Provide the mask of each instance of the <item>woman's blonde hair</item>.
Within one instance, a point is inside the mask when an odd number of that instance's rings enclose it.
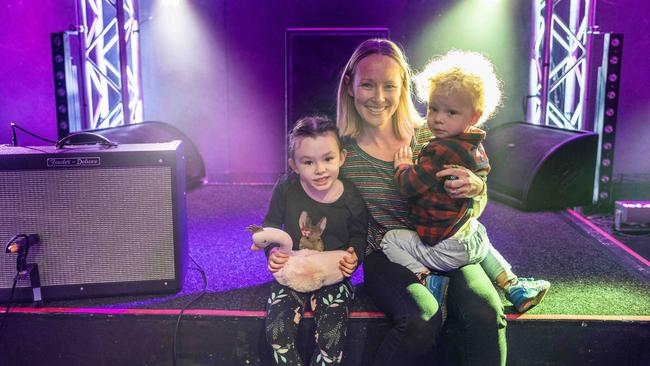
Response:
[[[433,92],[442,92],[447,94],[459,91],[468,93],[472,100],[474,111],[483,113],[475,126],[480,126],[495,114],[502,101],[501,82],[497,76],[492,63],[484,56],[477,52],[453,50],[444,55],[436,57],[429,61],[422,72],[415,77],[418,99],[427,102]]]
[[[361,43],[352,54],[341,75],[338,89],[337,104],[337,124],[340,136],[358,137],[363,129],[363,121],[354,104],[354,98],[348,94],[348,83],[351,83],[360,61],[371,55],[382,55],[390,57],[396,61],[402,70],[402,91],[398,103],[397,109],[392,119],[392,124],[395,135],[401,139],[411,135],[414,128],[422,124],[423,120],[415,108],[411,94],[412,72],[402,51],[398,45],[388,39],[370,39]]]

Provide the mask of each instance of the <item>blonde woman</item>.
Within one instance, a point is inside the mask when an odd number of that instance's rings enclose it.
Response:
[[[506,358],[505,318],[499,295],[479,264],[471,264],[441,276],[432,275],[432,291],[428,290],[411,270],[399,264],[391,262],[381,250],[381,241],[388,231],[396,229],[415,230],[410,220],[408,201],[401,195],[393,177],[395,152],[405,145],[409,145],[416,156],[432,136],[415,109],[411,97],[411,72],[403,53],[395,43],[384,39],[371,39],[360,44],[351,56],[341,76],[338,93],[337,124],[348,154],[341,171],[343,175],[357,186],[369,209],[368,245],[364,265],[364,288],[377,306],[394,323],[375,354],[374,365],[429,365],[442,329],[442,315],[441,306],[447,281],[449,285],[447,305],[449,316],[442,341],[452,364],[504,365]],[[455,175],[458,179],[446,181],[444,187],[451,198],[468,197],[479,211],[486,202],[486,188],[483,180],[466,168],[446,168],[436,174],[440,177]]]

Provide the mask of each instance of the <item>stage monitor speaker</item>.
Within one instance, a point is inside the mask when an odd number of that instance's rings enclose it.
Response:
[[[106,128],[84,131],[97,134],[105,137],[113,142],[123,144],[167,142],[180,139],[183,143],[183,147],[185,159],[186,185],[187,189],[191,190],[198,187],[204,183],[206,175],[204,161],[196,145],[182,131],[168,123],[156,121],[146,121],[137,123]]]
[[[41,243],[30,246],[25,262],[37,264],[40,274],[42,300],[178,292],[183,284],[187,252],[185,178],[182,141],[173,141],[168,143],[146,144],[123,144],[113,148],[102,148],[95,146],[76,146],[59,149],[45,146],[29,147],[0,146],[0,239],[7,243],[17,234],[39,234]],[[0,302],[9,302],[13,281],[17,272],[17,253],[7,253],[4,249],[0,253]],[[25,302],[33,298],[29,279],[23,278],[18,281],[13,301]]]
[[[519,122],[514,122],[496,126],[488,131],[484,146],[492,167],[488,180],[488,193],[494,198],[514,207],[525,210],[551,210],[592,204],[598,135],[592,132],[568,130]]]

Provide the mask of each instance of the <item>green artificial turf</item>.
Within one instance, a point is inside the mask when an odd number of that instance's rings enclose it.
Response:
[[[529,310],[527,314],[594,315],[603,315],[650,316],[650,282],[646,274],[648,269],[646,265],[626,254],[614,251],[601,243],[604,239],[593,236],[572,221],[568,215],[557,212],[522,212],[496,202],[490,202],[480,220],[486,227],[493,244],[512,265],[514,273],[522,277],[534,277],[549,280],[552,285],[544,300],[537,306]],[[503,296],[503,302],[507,313],[516,313],[510,303]]]

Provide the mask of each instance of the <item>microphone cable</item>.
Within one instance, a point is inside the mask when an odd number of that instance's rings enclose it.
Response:
[[[14,146],[18,146],[18,143],[15,129],[18,129],[27,134],[31,136],[46,142],[57,144],[57,141],[50,140],[46,138],[44,138],[29,131],[21,127],[14,123],[11,123],[12,135],[12,145]]]
[[[8,325],[9,312],[11,307],[14,295],[15,290],[17,285],[18,278],[20,277],[20,273],[17,272],[15,277],[14,278],[12,287],[10,295],[5,311],[2,321],[0,323],[0,343],[2,343],[2,340],[4,336],[6,328]]]
[[[192,300],[185,305],[181,310],[178,316],[173,336],[172,355],[173,366],[177,366],[177,336],[180,329],[180,325],[182,316],[185,310],[194,303],[200,299],[206,294],[207,290],[207,277],[205,271],[194,259],[191,255],[189,257],[192,261],[196,267],[188,268],[191,269],[196,270],[201,273],[203,283],[203,287],[200,294]]]

